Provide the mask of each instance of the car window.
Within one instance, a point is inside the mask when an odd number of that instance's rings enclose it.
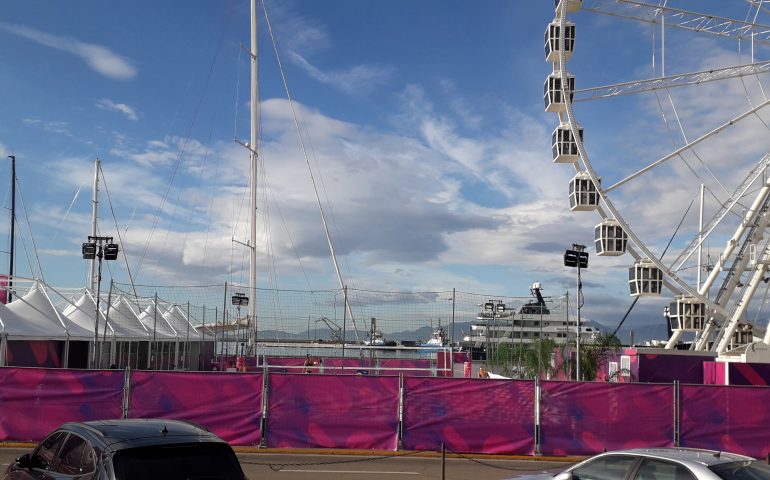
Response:
[[[723,480],[770,480],[770,466],[765,461],[756,460],[750,461],[733,462],[715,465],[708,467]]]
[[[573,479],[580,480],[622,480],[628,475],[632,467],[636,462],[638,458],[628,455],[606,455],[590,460],[572,471]]]
[[[191,444],[152,446],[122,450],[116,452],[113,458],[113,466],[116,480],[127,480],[151,478],[161,478],[165,480],[185,480],[189,479],[212,480],[241,480],[245,478],[237,459],[231,447],[225,443],[197,443]]]
[[[633,480],[695,480],[694,476],[687,468],[682,465],[661,460],[648,458],[643,460]]]
[[[93,451],[89,444],[82,438],[74,434],[70,434],[60,450],[58,456],[58,460],[53,468],[56,472],[68,475],[77,475],[89,473],[94,470],[94,461]]]
[[[32,455],[32,465],[36,468],[48,469],[54,462],[56,453],[67,436],[66,432],[55,432],[41,442]]]

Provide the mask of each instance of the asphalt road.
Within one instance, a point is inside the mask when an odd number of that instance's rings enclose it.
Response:
[[[420,457],[402,453],[391,454],[387,456],[367,455],[345,455],[282,453],[239,453],[238,457],[247,476],[253,480],[343,480],[401,478],[411,480],[431,479],[438,480],[442,479],[442,462],[440,457]],[[523,473],[555,468],[559,469],[566,468],[570,463],[553,461],[537,460],[504,459],[488,457],[469,457],[457,458],[447,457],[444,469],[446,480],[473,479],[488,479],[492,480],[509,478]],[[0,451],[0,467],[3,471],[15,458],[31,449],[3,448]]]

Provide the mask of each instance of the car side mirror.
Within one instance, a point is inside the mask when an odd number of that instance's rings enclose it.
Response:
[[[572,480],[573,478],[572,472],[562,472],[554,477],[554,480]]]
[[[16,464],[21,468],[30,468],[31,464],[31,455],[28,453],[26,453],[16,459]]]

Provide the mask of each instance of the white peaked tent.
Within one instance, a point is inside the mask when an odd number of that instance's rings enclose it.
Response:
[[[150,336],[156,341],[160,341],[177,340],[178,334],[170,324],[166,321],[160,308],[156,308],[155,302],[151,301],[149,305],[138,315],[138,319],[150,333]]]
[[[100,356],[99,367],[106,367],[112,365],[124,367],[128,365],[139,367],[130,363],[128,359],[133,358],[138,364],[138,358],[137,354],[141,348],[138,344],[131,345],[132,342],[150,342],[149,334],[129,305],[119,300],[119,304],[125,307],[121,309],[110,308],[107,315],[100,308],[98,326],[99,332]],[[92,294],[86,290],[75,303],[68,305],[62,313],[66,323],[73,324],[88,329],[93,333],[95,326],[96,302]],[[125,353],[125,358],[117,353]],[[145,345],[144,349],[149,348]]]
[[[196,327],[190,320],[188,314],[181,306],[173,304],[163,314],[163,316],[171,327],[176,331],[179,339],[177,350],[177,368],[182,369],[202,369],[207,361],[205,357],[213,352],[214,342],[215,339],[213,333],[207,329],[196,329]]]
[[[149,332],[152,341],[147,364],[147,369],[173,369],[177,361],[179,336],[175,329],[170,325],[164,317],[161,309],[157,307],[154,301],[151,301],[149,305],[137,316],[139,320]]]
[[[87,362],[88,343],[93,337],[93,332],[76,325],[66,325],[61,315],[54,306],[43,286],[40,282],[35,282],[31,289],[24,295],[15,299],[7,305],[7,310],[14,314],[23,321],[19,325],[17,321],[17,335],[13,338],[8,335],[7,341],[11,341],[16,339],[23,340],[24,335],[18,335],[24,330],[40,332],[47,332],[47,337],[30,338],[28,334],[26,340],[43,340],[64,342],[63,357],[63,366],[78,367],[85,367]],[[69,358],[73,346],[77,347],[77,353],[76,358]]]
[[[16,298],[6,306],[8,310],[22,320],[22,325],[18,325],[20,332],[26,329],[33,331],[46,332],[47,336],[37,338],[43,340],[68,340],[68,332],[60,315],[51,302],[40,283],[36,283],[24,296]],[[84,334],[86,340],[91,338],[86,330],[78,329],[75,333]]]
[[[8,356],[9,342],[20,342],[43,341],[51,342],[57,344],[64,344],[66,341],[66,331],[64,328],[51,323],[40,324],[27,321],[23,318],[9,309],[6,305],[0,304],[0,366],[6,366],[8,363]]]
[[[5,338],[13,340],[67,340],[67,335],[66,330],[63,326],[47,320],[40,322],[41,318],[36,318],[29,320],[15,312],[18,308],[12,309],[5,305],[0,304],[0,333]],[[11,304],[21,300],[16,300],[9,305],[14,306]]]
[[[108,322],[111,328],[115,329],[116,335],[119,339],[125,340],[126,339],[147,341],[151,339],[151,333],[138,318],[138,315],[134,307],[122,294],[110,307],[108,314]]]
[[[187,314],[177,305],[173,305],[162,314],[162,316],[166,321],[176,332],[178,337],[185,340],[196,339],[200,336],[195,327],[189,320]]]
[[[121,294],[116,301],[109,308],[107,318],[109,324],[123,335],[123,341],[116,343],[110,363],[120,367],[127,365],[137,368],[146,368],[149,362],[150,344],[152,340],[152,334],[142,323],[138,317],[138,311],[132,303]]]

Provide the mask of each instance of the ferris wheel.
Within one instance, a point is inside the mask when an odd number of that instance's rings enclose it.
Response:
[[[691,349],[722,353],[747,345],[759,337],[770,343],[770,307],[763,307],[770,296],[770,235],[767,231],[770,214],[770,77],[770,6],[770,0],[662,1],[653,3],[631,0],[555,0],[555,17],[545,30],[545,58],[553,67],[544,84],[545,110],[559,116],[552,137],[553,163],[574,166],[575,174],[568,187],[569,208],[575,212],[596,212],[600,218],[593,231],[597,256],[629,257],[629,294],[639,297],[671,295],[671,303],[664,309],[672,330],[667,349],[687,340]],[[713,11],[697,12],[689,9],[708,7]]]

